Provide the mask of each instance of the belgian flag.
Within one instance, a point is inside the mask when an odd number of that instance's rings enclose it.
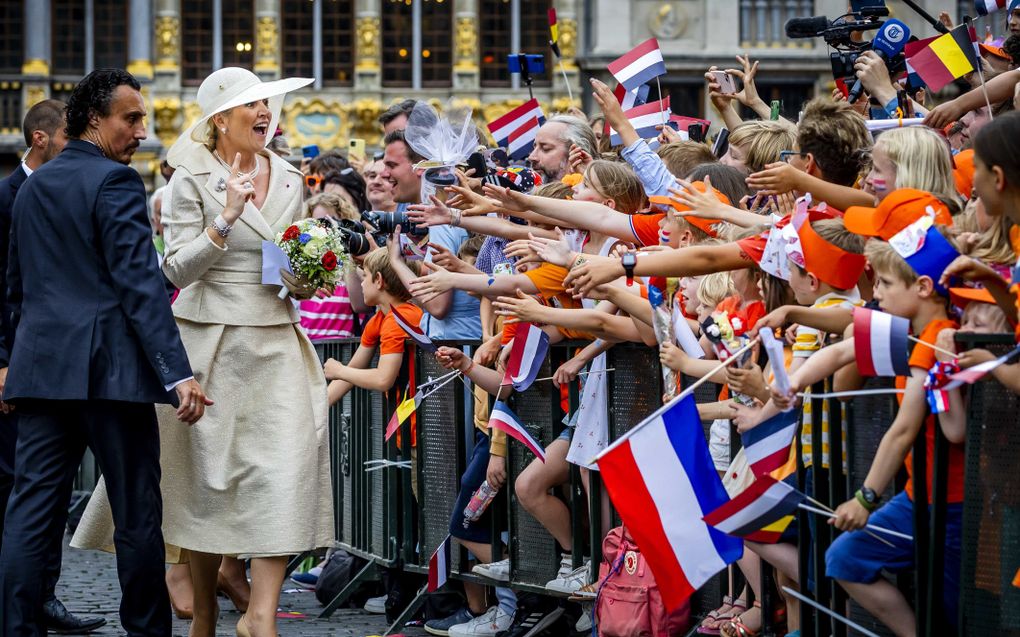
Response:
[[[948,33],[931,39],[908,44],[906,51],[908,64],[934,93],[946,85],[978,69],[979,59],[975,46],[976,38],[973,29],[965,24],[961,24]]]

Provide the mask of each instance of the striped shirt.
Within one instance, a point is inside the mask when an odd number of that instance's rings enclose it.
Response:
[[[302,301],[299,306],[300,324],[312,342],[326,339],[347,338],[354,335],[354,320],[353,311],[345,284],[338,284],[332,296],[325,298],[314,298]]]

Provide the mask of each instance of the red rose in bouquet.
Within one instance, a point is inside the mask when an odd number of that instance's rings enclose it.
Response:
[[[300,236],[300,232],[299,228],[295,225],[290,225],[284,232],[282,236],[282,241],[290,241],[296,239]]]
[[[328,250],[322,257],[321,261],[322,267],[328,271],[333,271],[337,266],[337,258],[334,252]]]

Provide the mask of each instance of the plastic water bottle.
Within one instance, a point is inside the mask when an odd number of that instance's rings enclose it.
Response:
[[[474,493],[464,510],[464,520],[465,524],[476,521],[479,519],[498,493],[498,490],[490,486],[486,479]]]

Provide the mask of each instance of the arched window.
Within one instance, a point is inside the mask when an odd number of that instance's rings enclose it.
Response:
[[[24,44],[23,37],[24,21],[23,10],[24,4],[22,0],[4,0],[0,5],[0,73],[20,74],[23,61],[23,54]]]
[[[382,79],[385,87],[434,88],[450,87],[452,81],[452,2],[448,0],[421,0],[421,21],[416,24],[411,0],[387,0],[382,6]],[[413,40],[416,30],[421,36],[421,86],[413,87]]]
[[[328,0],[317,2],[321,7],[321,20],[319,25],[315,24],[315,3],[307,0],[283,0],[281,10],[282,74],[286,77],[311,77],[321,74],[322,83],[327,86],[350,86],[353,81],[353,63],[355,52],[355,36],[353,27],[355,20],[353,0]],[[320,35],[322,69],[315,71],[313,45],[317,28]]]
[[[184,84],[197,85],[212,71],[213,19],[213,0],[181,0],[181,64],[182,80]]]
[[[546,72],[534,77],[534,85],[539,86],[549,86],[554,62],[549,45],[549,30],[546,3],[524,1],[514,3],[507,0],[481,0],[479,12],[479,40],[481,48],[481,85],[487,87],[510,87],[511,77],[507,68],[507,55],[514,52],[545,55]],[[519,13],[520,32],[519,37],[519,51],[514,46],[514,35],[512,31],[513,17],[512,12],[516,9]]]

